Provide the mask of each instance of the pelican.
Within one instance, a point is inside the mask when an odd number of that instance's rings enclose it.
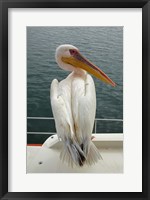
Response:
[[[91,165],[95,163],[102,158],[99,152],[96,147],[93,143],[91,137],[94,124],[96,108],[96,98],[95,87],[94,82],[90,74],[94,75],[96,77],[106,83],[112,85],[110,86],[115,86],[115,83],[100,69],[91,62],[84,57],[82,55],[79,51],[79,49],[72,45],[64,44],[66,45],[61,45],[56,49],[55,58],[58,66],[64,70],[71,71],[71,73],[63,80],[59,82],[57,79],[54,79],[51,84],[50,94],[51,104],[53,115],[55,120],[55,124],[58,137],[63,142],[63,148],[60,154],[60,159],[68,163],[68,165],[81,167],[86,164]]]

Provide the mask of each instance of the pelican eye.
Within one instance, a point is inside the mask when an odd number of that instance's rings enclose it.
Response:
[[[74,49],[70,49],[69,51],[71,55],[75,55],[77,52],[78,51]]]

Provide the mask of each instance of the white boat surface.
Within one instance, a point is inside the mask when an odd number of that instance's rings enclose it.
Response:
[[[58,138],[56,134],[53,135],[48,138],[41,146],[29,145],[27,147],[27,173],[123,173],[123,134],[121,133],[114,133],[104,134],[100,133],[100,134],[96,133],[98,134],[92,134],[93,137],[94,135],[94,139],[92,140],[98,149],[103,159],[98,161],[97,163],[91,166],[86,165],[82,167],[70,167],[65,163],[63,163],[60,159],[60,154],[62,146],[61,142]]]

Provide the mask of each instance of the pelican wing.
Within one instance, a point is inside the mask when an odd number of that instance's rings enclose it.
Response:
[[[82,143],[83,138],[91,137],[92,132],[94,123],[96,107],[96,100],[95,87],[94,82],[92,78],[89,74],[86,74],[84,78],[75,78],[72,84],[72,109],[75,127],[76,136],[78,139],[79,143]]]
[[[80,126],[82,129],[82,134],[86,134],[90,136],[91,137],[92,132],[94,123],[96,108],[96,100],[95,87],[94,82],[92,78],[88,73],[85,82],[85,89],[84,94],[79,100],[78,115],[79,113],[79,122]]]
[[[90,165],[97,162],[98,160],[102,158],[96,147],[91,140],[91,136],[94,124],[95,115],[96,109],[96,98],[95,87],[94,82],[92,78],[88,73],[84,82],[84,89],[82,92],[84,91],[84,93],[85,94],[81,95],[81,87],[79,92],[79,88],[78,90],[78,95],[80,92],[80,96],[78,96],[78,101],[76,100],[77,101],[75,105],[78,112],[76,111],[78,113],[78,117],[75,118],[75,124],[79,124],[78,125],[75,131],[76,131],[76,136],[78,139],[80,145],[86,157],[86,162],[89,166]]]
[[[68,112],[66,107],[66,103],[63,97],[60,93],[59,88],[59,83],[57,79],[54,79],[51,84],[51,88],[50,92],[51,96],[51,104],[54,117],[55,121],[56,128],[58,136],[63,140],[65,140],[65,136],[66,137],[70,136],[74,134],[71,127],[72,127]]]

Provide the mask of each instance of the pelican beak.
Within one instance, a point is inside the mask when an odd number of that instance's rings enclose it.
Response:
[[[111,85],[111,86],[115,87],[116,85],[104,72],[88,60],[84,57],[81,55],[79,51],[74,52],[70,57],[62,57],[62,61],[73,66],[77,68],[80,68],[88,72],[93,75],[97,78],[106,83]]]

